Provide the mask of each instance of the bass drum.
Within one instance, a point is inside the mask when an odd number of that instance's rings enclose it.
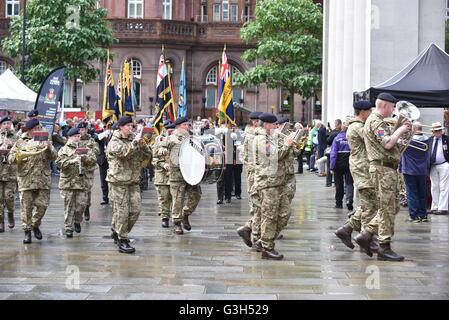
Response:
[[[202,183],[212,184],[217,182],[223,173],[224,169],[224,155],[222,143],[216,136],[208,134],[200,136],[191,136],[181,144],[179,155],[179,163],[181,174],[186,182],[191,185],[196,185]]]

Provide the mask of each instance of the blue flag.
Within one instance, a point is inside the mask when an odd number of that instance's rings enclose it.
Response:
[[[183,117],[187,116],[186,94],[186,79],[184,65],[184,59],[182,62],[182,66],[180,78],[179,92],[178,107],[178,117]]]

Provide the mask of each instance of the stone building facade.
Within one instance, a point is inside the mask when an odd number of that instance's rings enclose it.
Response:
[[[155,101],[156,87],[156,77],[162,45],[164,46],[166,57],[171,63],[173,70],[175,97],[178,96],[179,78],[183,59],[186,67],[187,101],[189,116],[200,116],[213,117],[215,113],[217,84],[216,80],[218,63],[225,45],[228,60],[234,74],[245,71],[255,65],[246,63],[240,56],[249,47],[240,39],[240,29],[245,21],[254,19],[256,0],[98,0],[97,5],[108,9],[108,18],[118,43],[111,48],[114,58],[112,67],[116,83],[122,62],[127,58],[132,60],[136,92],[140,114],[152,114]],[[236,108],[236,122],[246,122],[248,111],[256,110],[277,113],[282,112],[281,104],[287,103],[288,93],[280,89],[272,90],[263,85],[250,88],[239,88],[234,85],[234,101]],[[88,104],[92,109],[101,110],[104,83],[102,74],[97,81],[88,84],[78,83],[77,104],[84,106]],[[1,0],[0,5],[0,37],[7,35],[9,22],[8,15],[23,4],[18,0]],[[301,96],[295,96],[295,120],[311,121],[313,117],[315,99],[304,101]],[[5,69],[8,65],[15,66],[14,61],[0,52],[0,68]],[[69,104],[72,100],[73,84],[68,83],[65,92],[65,105]],[[105,66],[97,65],[103,71]]]

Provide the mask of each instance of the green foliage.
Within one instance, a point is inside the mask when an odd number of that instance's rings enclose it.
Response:
[[[255,14],[256,19],[244,25],[241,31],[241,37],[247,43],[255,43],[256,47],[246,51],[243,56],[246,61],[262,63],[247,71],[236,79],[238,84],[248,87],[264,83],[270,88],[277,88],[282,87],[293,93],[298,93],[304,96],[312,96],[314,89],[321,87],[322,35],[322,29],[323,19],[320,7],[310,0],[260,0],[257,5]]]
[[[47,74],[53,69],[63,65],[67,66],[66,75],[71,80],[79,78],[86,82],[90,82],[97,77],[99,70],[94,67],[93,62],[98,59],[105,60],[107,53],[106,49],[114,43],[115,39],[106,19],[107,11],[101,8],[96,10],[96,0],[34,0],[27,3],[27,19],[26,42],[28,58],[25,77],[27,85],[37,90]],[[11,35],[2,42],[4,52],[14,58],[19,57],[22,52],[22,23],[23,19],[22,15],[11,20]],[[79,19],[70,6],[75,6],[79,12]]]

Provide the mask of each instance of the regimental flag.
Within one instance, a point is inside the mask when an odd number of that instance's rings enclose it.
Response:
[[[225,52],[226,46],[223,51],[221,64],[220,75],[219,96],[218,94],[219,102],[218,107],[219,119],[225,119],[229,121],[233,125],[235,125],[234,118],[234,108],[232,98],[233,94],[232,89],[232,80],[231,73]]]
[[[160,61],[157,76],[156,99],[155,108],[156,114],[154,124],[156,134],[160,134],[161,130],[162,130],[163,118],[164,113],[167,112],[170,119],[173,123],[176,119],[176,114],[173,91],[172,85],[170,77],[169,66],[165,62],[164,49],[162,49],[162,53],[160,57]]]
[[[118,105],[117,97],[115,89],[112,68],[109,58],[109,50],[108,52],[108,56],[106,68],[106,75],[104,92],[102,112],[102,121],[107,124],[109,123],[113,123],[117,121],[117,117],[116,112]]]
[[[123,101],[122,97],[124,96],[123,93],[122,87],[123,87],[122,83],[123,81],[122,77],[123,79],[122,73],[123,75],[122,68],[121,68],[119,73],[117,91],[116,93],[117,97],[117,105],[115,110],[115,114],[117,119],[123,114],[122,109],[123,111]]]
[[[182,67],[181,71],[179,88],[178,109],[178,115],[179,117],[183,117],[187,116],[186,94],[186,79],[184,65],[184,58],[182,62]]]
[[[132,89],[133,91],[130,72],[130,64],[129,60],[125,60],[123,68],[122,81],[122,114],[125,116],[135,116],[135,112],[132,95]]]

